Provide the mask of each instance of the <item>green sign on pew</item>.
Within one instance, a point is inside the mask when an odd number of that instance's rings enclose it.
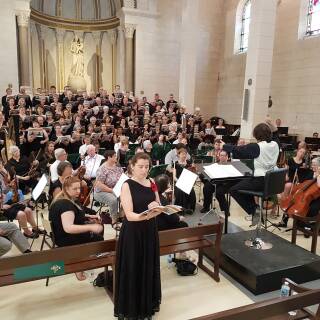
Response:
[[[55,276],[62,275],[65,273],[64,266],[64,262],[62,261],[54,261],[56,262],[51,262],[42,264],[32,265],[32,266],[16,268],[14,272],[14,279],[17,281],[30,279],[35,278],[39,278]]]

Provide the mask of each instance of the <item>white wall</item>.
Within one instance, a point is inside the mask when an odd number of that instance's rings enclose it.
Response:
[[[320,84],[318,80],[320,72],[320,61],[319,57],[320,43],[320,37],[302,39],[298,38],[300,9],[301,0],[283,0],[278,4],[276,25],[270,93],[273,101],[273,107],[268,111],[273,119],[281,118],[284,126],[289,126],[289,132],[300,134],[300,137],[309,136],[315,131],[320,131]],[[233,54],[235,17],[238,0],[226,0],[224,18],[225,35],[224,40],[224,48],[221,53],[219,71],[220,76],[217,102],[218,114],[231,123],[239,123],[241,114],[243,87],[246,61],[246,54]]]
[[[1,0],[0,2],[1,8],[0,31],[0,41],[2,44],[2,50],[0,50],[0,68],[1,72],[0,83],[0,91],[1,95],[5,93],[5,90],[10,82],[13,86],[14,93],[18,91],[18,66],[17,49],[16,26],[16,22],[14,6],[15,5],[14,1],[7,1]]]

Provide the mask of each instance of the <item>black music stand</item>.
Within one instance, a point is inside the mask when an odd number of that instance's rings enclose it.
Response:
[[[38,230],[39,228],[39,218],[38,205],[38,201],[44,190],[48,182],[48,179],[46,175],[44,174],[43,174],[35,187],[32,192],[32,199],[33,199],[35,203],[36,217],[36,226]],[[30,246],[30,250],[32,248],[35,238],[33,238]],[[43,215],[42,216],[43,218]]]
[[[215,188],[214,195],[216,194],[216,186],[217,182],[232,182],[236,183],[240,181],[241,180],[251,178],[253,175],[253,171],[250,167],[249,164],[250,160],[251,162],[254,161],[250,159],[248,160],[237,160],[230,162],[228,162],[228,164],[232,164],[234,168],[236,168],[242,175],[243,176],[236,177],[232,177],[216,178],[212,179],[203,169],[202,173],[206,180],[208,180],[214,187]],[[230,214],[230,196],[227,199],[229,210],[228,209],[229,212],[225,212],[225,229],[224,233],[226,234],[228,231],[228,218]],[[200,219],[201,222],[205,217],[206,216],[212,212],[212,214],[217,214],[217,211],[212,209],[203,216]],[[213,206],[215,206],[215,202],[214,200]]]

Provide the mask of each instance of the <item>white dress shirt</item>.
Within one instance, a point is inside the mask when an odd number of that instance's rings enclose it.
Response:
[[[56,160],[55,162],[50,165],[50,171],[51,181],[54,182],[57,180],[58,180],[58,176],[57,169],[58,166],[61,161],[60,160]]]
[[[84,144],[80,146],[79,150],[79,154],[82,156],[84,156],[86,154],[88,145],[86,144]]]
[[[86,156],[84,160],[84,164],[86,168],[86,170],[85,175],[91,178],[95,178],[96,176],[97,171],[101,164],[101,162],[104,158],[103,156],[99,154],[95,154],[95,156],[91,157],[90,156]]]

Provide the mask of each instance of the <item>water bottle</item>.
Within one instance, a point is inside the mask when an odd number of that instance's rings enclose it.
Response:
[[[290,294],[290,289],[289,284],[286,280],[282,286],[280,292],[280,297],[288,297]]]
[[[167,262],[168,268],[171,268],[173,265],[173,261],[174,255],[173,254],[169,254],[168,256],[167,254]]]

